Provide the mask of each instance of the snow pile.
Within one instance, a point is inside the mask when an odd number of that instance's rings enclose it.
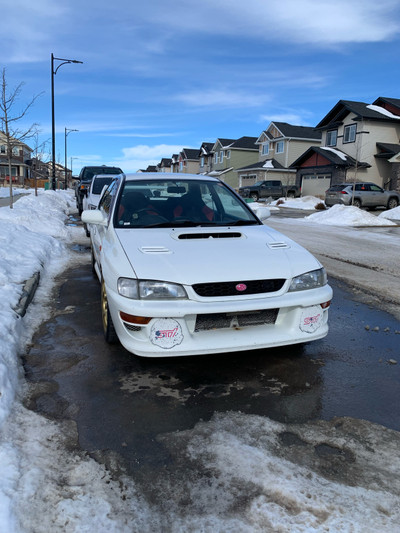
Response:
[[[391,220],[400,221],[400,206],[397,207],[386,211],[384,211],[377,216],[380,218],[389,219]]]
[[[279,204],[286,208],[291,208],[307,210],[311,210],[315,209],[315,206],[319,204],[324,204],[324,201],[319,198],[311,196],[306,196],[298,198],[292,198],[284,199],[286,198],[281,198],[273,203],[274,206],[278,202],[284,202]]]
[[[63,195],[53,192],[44,192],[39,196],[29,195],[18,200],[12,209],[6,207],[0,208],[0,316],[2,332],[0,340],[0,426],[9,413],[17,387],[18,361],[15,355],[18,350],[18,346],[20,322],[18,316],[13,309],[17,305],[22,293],[24,282],[35,273],[44,271],[45,266],[51,264],[56,258],[65,257],[66,253],[65,247],[55,236],[62,236],[67,237],[68,231],[64,223],[69,200]]]
[[[365,211],[353,206],[345,206],[336,204],[328,210],[312,214],[304,218],[308,221],[319,224],[343,226],[387,226],[396,225],[395,223],[389,220],[383,219]]]
[[[172,455],[190,458],[193,469],[178,473],[180,484],[171,491],[167,480],[157,489],[169,494],[169,507],[174,517],[174,531],[198,531],[283,532],[304,533],[324,531],[335,533],[351,531],[355,533],[375,532],[390,533],[398,530],[400,515],[400,482],[397,474],[400,467],[398,448],[400,441],[399,433],[367,422],[345,418],[295,425],[278,423],[264,417],[239,413],[217,413],[210,422],[200,422],[191,430],[166,435],[162,438]],[[178,519],[181,501],[185,501],[185,517]],[[340,468],[346,471],[347,483],[337,475]]]

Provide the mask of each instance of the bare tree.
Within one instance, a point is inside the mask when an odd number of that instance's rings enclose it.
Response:
[[[6,69],[3,68],[2,73],[0,103],[0,113],[1,129],[5,137],[8,165],[8,171],[10,183],[10,208],[13,208],[12,183],[12,177],[11,173],[13,149],[19,146],[37,133],[38,128],[38,124],[34,123],[27,129],[21,129],[17,127],[17,122],[24,118],[37,99],[42,93],[35,96],[31,99],[29,103],[18,112],[15,111],[16,104],[22,90],[24,83],[22,82],[13,90],[9,92],[6,77]]]

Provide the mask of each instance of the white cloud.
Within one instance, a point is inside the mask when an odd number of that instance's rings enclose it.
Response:
[[[114,164],[118,164],[126,173],[135,172],[140,169],[145,169],[150,165],[158,164],[162,158],[170,158],[173,154],[178,153],[182,150],[183,146],[181,145],[174,145],[160,144],[155,146],[143,145],[139,145],[122,149],[123,157],[115,161]]]
[[[254,107],[262,105],[270,98],[264,94],[253,94],[248,91],[237,91],[227,88],[225,89],[212,89],[198,90],[177,95],[176,99],[188,105],[198,107],[210,107],[214,106],[223,107]]]
[[[159,4],[157,14],[158,22],[182,31],[193,31],[209,33],[241,36],[245,31],[247,35],[266,40],[287,42],[307,43],[323,45],[333,45],[354,42],[378,42],[394,38],[399,33],[398,4],[397,0],[382,0],[378,3],[374,0],[335,0],[335,2],[323,2],[319,0],[247,0],[245,10],[241,0],[203,0],[201,9],[193,17],[193,3],[187,0],[174,3],[179,5],[179,17],[170,2]]]

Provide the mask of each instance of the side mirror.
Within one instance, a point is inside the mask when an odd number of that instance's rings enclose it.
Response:
[[[101,211],[96,209],[97,210],[84,210],[81,215],[81,219],[83,223],[90,224],[103,226],[107,226],[108,222],[106,217]]]

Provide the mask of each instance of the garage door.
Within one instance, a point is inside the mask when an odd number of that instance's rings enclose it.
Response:
[[[323,198],[325,198],[325,191],[330,187],[331,179],[331,174],[322,174],[320,175],[314,174],[310,175],[304,175],[302,178],[302,196],[306,196],[308,195]]]

